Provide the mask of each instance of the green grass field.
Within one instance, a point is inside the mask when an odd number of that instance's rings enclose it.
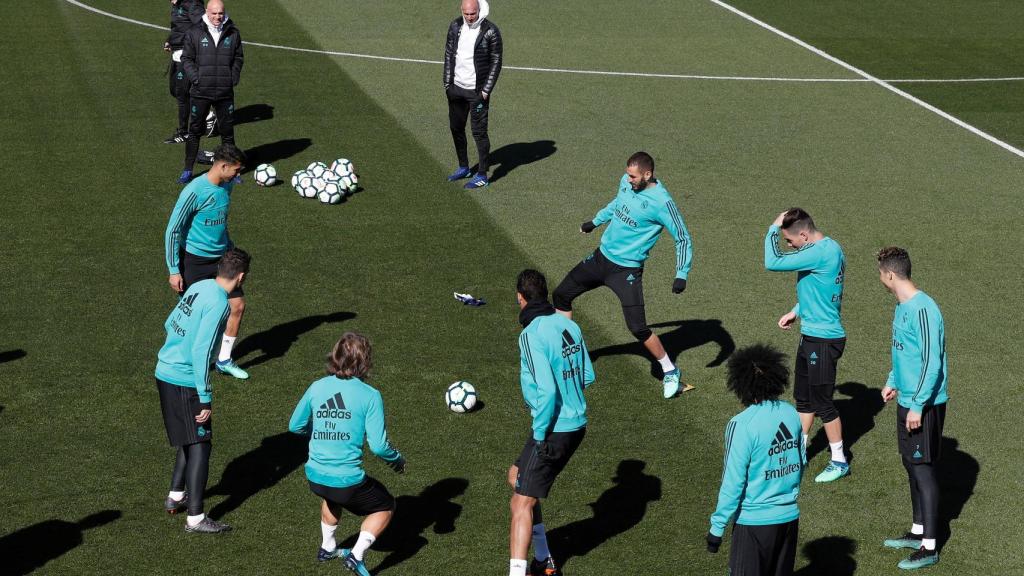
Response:
[[[774,326],[794,301],[793,276],[763,271],[762,235],[779,210],[800,204],[843,246],[848,260],[844,318],[848,338],[837,395],[854,461],[854,475],[832,485],[803,484],[799,575],[891,574],[902,554],[882,549],[881,538],[904,530],[910,520],[909,495],[894,436],[894,408],[876,401],[889,367],[889,331],[894,301],[878,283],[873,253],[885,244],[905,245],[915,260],[915,280],[938,301],[945,315],[951,383],[942,479],[943,512],[952,533],[932,574],[1024,574],[1023,527],[1015,508],[1022,490],[1018,407],[1024,399],[1015,367],[1021,343],[1021,158],[872,83],[710,80],[504,70],[492,103],[493,186],[469,193],[442,181],[454,164],[438,65],[332,56],[249,45],[237,98],[239,144],[286,176],[313,160],[353,159],[365,191],[334,208],[299,198],[288,186],[235,188],[231,237],[254,255],[238,357],[253,377],[245,383],[214,375],[216,430],[207,510],[236,527],[225,537],[193,537],[160,509],[174,455],[165,438],[152,373],[166,315],[174,304],[162,258],[162,233],[177,194],[182,148],[159,143],[174,129],[174,102],[167,93],[163,32],[89,12],[64,0],[0,6],[7,28],[1,132],[4,159],[0,323],[0,572],[71,574],[327,574],[342,568],[314,564],[319,510],[303,476],[304,443],[285,432],[290,412],[341,331],[360,330],[375,342],[374,383],[384,394],[391,437],[410,462],[404,477],[371,460],[366,468],[398,496],[401,514],[367,564],[385,574],[503,574],[507,569],[508,489],[503,480],[530,424],[519,390],[514,278],[521,268],[538,267],[553,285],[599,241],[576,230],[612,197],[626,157],[640,148],[651,152],[693,235],[696,257],[686,293],[671,295],[674,255],[668,239],[655,248],[645,276],[648,318],[697,390],[664,402],[649,360],[639,354],[610,291],[591,292],[576,303],[599,379],[588,395],[591,414],[587,439],[546,503],[545,520],[566,574],[722,574],[729,554],[708,555],[703,540],[719,489],[724,425],[740,406],[725,390],[721,357],[746,343],[769,342],[792,354],[797,337]],[[722,76],[855,79],[857,75],[706,0],[654,0],[632,14],[624,3],[504,1],[491,8],[506,40],[506,66]],[[1014,3],[791,1],[736,0],[733,5],[881,79],[1024,76],[1024,6]],[[390,2],[233,0],[227,6],[247,42],[437,61],[457,1]],[[1020,81],[897,86],[1017,147],[1024,146]],[[139,21],[166,25],[166,2],[87,0],[88,5]],[[445,386],[461,378],[476,384],[486,407],[471,415],[451,415],[441,404]],[[484,308],[463,307],[450,292],[467,291],[490,301]],[[811,476],[826,464],[822,435],[812,445]],[[342,539],[358,532],[350,515],[338,531]]]

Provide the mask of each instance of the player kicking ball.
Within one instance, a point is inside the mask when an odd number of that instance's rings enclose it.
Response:
[[[728,362],[727,388],[737,396],[745,409],[730,420],[725,431],[724,470],[716,509],[711,517],[709,533],[706,538],[708,551],[717,554],[727,525],[734,521],[729,562],[729,573],[738,576],[790,576],[793,572],[798,535],[799,510],[797,502],[805,455],[802,437],[799,433],[800,417],[792,405],[779,399],[787,386],[789,374],[782,353],[766,345],[754,345],[735,352]]]
[[[831,482],[848,475],[851,470],[844,451],[840,416],[833,401],[838,362],[845,348],[846,338],[840,317],[845,275],[845,257],[838,243],[817,229],[811,215],[799,208],[793,208],[778,215],[766,234],[764,241],[764,266],[769,271],[797,271],[797,305],[779,318],[777,325],[787,331],[799,318],[801,335],[797,351],[794,382],[794,397],[802,425],[803,445],[807,445],[808,435],[816,416],[821,419],[830,446],[831,460],[814,482]],[[780,250],[780,236],[793,251]]]
[[[892,368],[881,394],[884,401],[897,400],[897,441],[903,464],[909,479],[913,518],[911,530],[903,536],[885,540],[885,547],[916,549],[911,555],[897,564],[900,569],[917,569],[935,564],[940,560],[936,543],[938,530],[940,491],[934,468],[940,457],[941,441],[947,401],[947,372],[943,318],[935,301],[916,286],[911,279],[911,260],[906,250],[895,247],[881,249],[878,255],[880,281],[897,300],[892,327]]]
[[[365,553],[387,527],[395,509],[395,499],[381,483],[364,472],[362,462],[364,442],[368,443],[371,451],[398,473],[404,473],[406,460],[389,442],[385,426],[383,402],[380,392],[364,382],[372,364],[372,351],[369,341],[362,335],[350,332],[344,334],[334,347],[326,362],[328,375],[311,384],[298,403],[290,419],[289,428],[291,432],[310,436],[309,455],[305,470],[311,491],[321,498],[322,543],[316,558],[321,563],[339,557],[347,569],[361,576],[371,576],[364,563]],[[339,549],[334,536],[343,509],[363,518],[358,538],[352,549]]]
[[[545,277],[539,271],[526,269],[517,278],[517,299],[520,309],[519,321],[523,327],[519,340],[521,357],[520,380],[523,396],[532,416],[532,432],[515,464],[509,468],[508,481],[515,491],[511,499],[510,558],[509,576],[526,576],[528,566],[527,557],[532,539],[535,551],[534,558],[529,566],[531,576],[561,576],[548,548],[540,501],[547,496],[554,482],[580,445],[586,433],[587,409],[583,391],[595,380],[592,365],[580,328],[572,321],[558,314],[548,301],[548,290]]]
[[[686,289],[692,258],[692,243],[686,226],[670,194],[654,175],[654,159],[646,152],[636,152],[626,162],[626,172],[620,180],[616,197],[591,220],[580,225],[581,232],[589,233],[605,223],[609,223],[602,236],[599,248],[571,270],[555,291],[553,297],[555,308],[568,318],[572,318],[572,302],[580,295],[601,286],[608,286],[620,300],[627,328],[659,363],[663,371],[663,394],[666,399],[677,396],[681,392],[680,372],[669,357],[660,340],[647,326],[643,288],[643,266],[662,230],[667,229],[675,241],[676,262],[672,293],[679,294]],[[694,386],[683,384],[682,391],[690,390]]]

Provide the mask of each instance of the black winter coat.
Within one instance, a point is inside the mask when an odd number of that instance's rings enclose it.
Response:
[[[224,25],[219,43],[215,44],[204,20],[192,27],[186,32],[181,60],[187,77],[191,84],[190,93],[192,97],[214,100],[233,98],[233,87],[238,84],[243,63],[243,50],[239,31],[229,19]]]
[[[172,50],[178,50],[182,48],[186,32],[191,27],[201,22],[205,11],[204,0],[180,0],[177,4],[171,6],[171,28],[170,33],[166,41]]]
[[[476,74],[476,91],[481,92],[492,93],[500,72],[502,64],[502,41],[499,28],[485,18],[481,23],[481,28],[474,47],[474,66]],[[458,17],[450,24],[446,40],[443,73],[443,84],[445,91],[454,83],[455,59],[464,18]]]

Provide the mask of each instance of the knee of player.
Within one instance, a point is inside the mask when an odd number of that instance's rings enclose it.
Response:
[[[519,515],[532,513],[533,508],[537,502],[537,499],[519,494],[514,494],[510,503],[510,507],[512,514],[517,516]]]
[[[636,339],[640,342],[645,342],[651,337],[653,333],[646,325],[640,326],[632,326],[628,326],[630,331]]]
[[[568,312],[572,310],[572,299],[563,291],[556,289],[553,294],[552,297],[554,307],[559,311]]]
[[[244,298],[231,298],[229,302],[231,314],[235,316],[240,316],[244,313],[246,305]]]
[[[815,412],[821,420],[823,424],[826,424],[837,419],[839,415],[832,400],[828,399],[829,400],[819,400],[815,407]]]

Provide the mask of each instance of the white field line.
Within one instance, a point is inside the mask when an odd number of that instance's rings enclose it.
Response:
[[[1018,156],[1024,158],[1024,152],[1017,148],[997,138],[902,90],[891,85],[888,81],[882,80],[803,41],[764,22],[720,0],[709,0],[715,4],[730,11],[754,24],[780,36],[850,71],[865,79],[882,87],[932,112],[966,130],[989,141]]]
[[[809,78],[787,77],[735,76],[687,74],[652,73],[620,71],[589,70],[516,66],[503,66],[504,70],[604,76],[702,80],[816,83],[866,83],[875,81],[867,77],[847,78]],[[314,49],[255,42],[246,40],[244,45],[314,54],[398,62],[440,65],[441,61]],[[891,79],[883,81],[890,83],[975,83],[1024,81],[1023,77],[993,77],[938,79]],[[166,31],[167,27],[129,18],[101,10],[77,0],[64,0],[68,3],[99,15],[140,26]],[[728,5],[716,2],[724,7]]]

